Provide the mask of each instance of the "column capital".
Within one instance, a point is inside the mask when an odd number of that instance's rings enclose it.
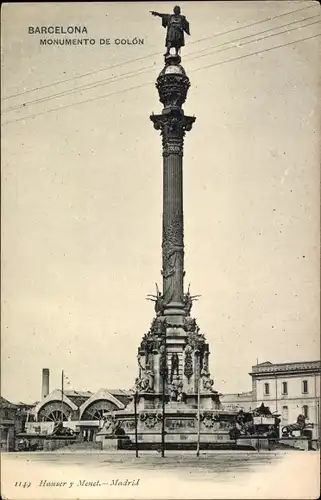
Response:
[[[185,116],[180,108],[168,110],[166,113],[159,114],[157,115],[153,114],[149,117],[153,123],[156,130],[160,130],[163,142],[163,155],[166,156],[170,154],[176,154],[183,155],[183,142],[185,133],[191,130],[192,126],[197,117]]]

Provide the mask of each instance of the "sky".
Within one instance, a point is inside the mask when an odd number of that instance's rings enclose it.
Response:
[[[131,388],[138,373],[136,351],[153,318],[153,304],[145,299],[161,281],[162,173],[161,141],[148,116],[162,110],[154,83],[163,66],[164,31],[159,18],[152,17],[148,11],[172,12],[173,2],[137,3],[45,3],[5,4],[2,8],[2,312],[2,395],[12,401],[32,402],[41,399],[41,368],[50,368],[50,390],[60,386],[61,369],[65,371],[73,389],[95,391],[101,388]],[[184,113],[197,116],[193,129],[186,137],[184,155],[184,198],[186,287],[191,283],[191,293],[203,295],[191,310],[210,345],[210,367],[216,389],[223,393],[251,390],[250,368],[259,361],[283,362],[319,359],[319,285],[320,127],[318,106],[321,17],[320,5],[314,1],[186,2],[179,4],[190,23],[191,34],[182,50],[182,63],[191,81]],[[69,38],[95,38],[94,46],[40,45],[40,39],[68,36],[28,34],[29,26],[86,26],[88,35],[68,35]],[[116,38],[145,40],[143,44],[115,45]],[[99,39],[110,38],[110,44],[100,45]]]

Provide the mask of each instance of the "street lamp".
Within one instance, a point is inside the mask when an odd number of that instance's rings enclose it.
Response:
[[[160,366],[160,373],[162,377],[162,419],[161,442],[161,456],[164,457],[165,455],[165,433],[166,435],[165,426],[165,411],[166,389],[167,371],[168,373],[167,364],[167,353],[166,332],[167,322],[165,318],[162,325],[163,343],[163,351],[161,355]]]
[[[63,404],[64,394],[64,372],[62,369],[61,380],[61,423],[63,424],[63,410],[64,402]]]
[[[135,427],[135,446],[136,458],[138,458],[138,442],[137,425],[138,425],[137,420],[137,406],[138,394],[137,390],[135,390],[134,397],[134,409]]]
[[[200,394],[201,374],[200,351],[196,351],[197,361],[198,367],[198,371],[197,392],[197,420],[198,424],[197,435],[197,445],[196,456],[199,457],[200,453],[200,425],[201,427],[200,420]]]

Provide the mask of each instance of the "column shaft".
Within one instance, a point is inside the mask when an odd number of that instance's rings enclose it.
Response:
[[[175,153],[164,155],[163,164],[163,241],[162,245],[163,255],[163,295],[165,304],[173,303],[183,303],[183,297],[184,249],[183,220],[183,202],[182,155]]]

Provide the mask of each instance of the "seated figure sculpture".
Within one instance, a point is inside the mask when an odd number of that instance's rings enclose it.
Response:
[[[285,437],[294,437],[293,431],[300,431],[300,435],[303,435],[303,432],[305,428],[309,427],[313,427],[313,424],[307,424],[306,422],[306,418],[304,415],[300,414],[297,418],[297,422],[293,424],[287,425],[282,428],[282,436]]]

